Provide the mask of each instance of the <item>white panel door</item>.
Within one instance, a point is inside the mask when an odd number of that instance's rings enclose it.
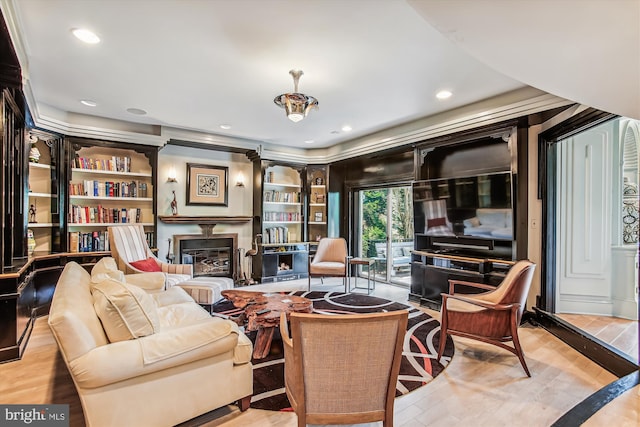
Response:
[[[558,222],[557,226],[559,255],[558,270],[558,294],[556,312],[609,314],[611,309],[611,286],[610,277],[611,255],[611,225],[612,179],[613,126],[608,123],[558,143],[559,155]]]

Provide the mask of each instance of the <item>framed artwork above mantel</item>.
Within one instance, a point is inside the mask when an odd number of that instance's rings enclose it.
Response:
[[[224,206],[228,206],[228,167],[191,163],[187,163],[186,200],[186,205],[207,205],[211,206],[215,205]]]

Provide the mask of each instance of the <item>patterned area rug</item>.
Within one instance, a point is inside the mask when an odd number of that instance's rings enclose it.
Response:
[[[334,314],[346,314],[391,311],[406,309],[410,311],[396,395],[400,396],[425,385],[443,371],[453,356],[454,348],[452,338],[448,337],[444,354],[440,362],[436,361],[440,327],[439,322],[427,314],[413,307],[376,297],[356,293],[295,291],[287,294],[301,296],[312,299],[315,313]],[[264,359],[252,360],[254,372],[254,392],[251,403],[252,408],[271,410],[291,410],[284,388],[284,358],[281,337],[277,331],[269,355]],[[241,310],[237,309],[228,301],[224,301],[214,306],[213,311],[219,315],[232,316],[240,314]],[[248,335],[255,343],[255,332]]]

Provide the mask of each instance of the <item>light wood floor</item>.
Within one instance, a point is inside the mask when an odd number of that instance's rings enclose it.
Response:
[[[526,377],[516,357],[505,351],[492,346],[455,337],[455,355],[446,370],[429,384],[397,399],[395,407],[395,425],[402,427],[437,426],[548,426],[578,403],[616,378],[541,328],[522,327],[520,334],[527,361],[533,377]],[[71,410],[71,426],[83,426],[84,422],[78,397],[46,323],[47,317],[36,320],[35,328],[22,360],[0,365],[0,403],[69,403]],[[233,404],[215,411],[213,420],[202,424],[208,426],[241,427],[296,426],[296,414],[250,409],[242,414]],[[611,403],[588,422],[589,426],[611,425],[622,426],[640,426],[640,391],[637,387]],[[407,289],[377,284],[376,294],[382,297],[407,302]],[[307,288],[305,282],[265,285],[253,289],[286,289]],[[314,285],[314,289],[340,290],[341,286],[327,285],[321,287]],[[438,318],[440,313],[424,310]],[[374,422],[363,426],[381,426]]]
[[[629,356],[637,363],[640,355],[638,342],[640,333],[638,321],[623,319],[614,317],[576,314],[557,314],[558,317],[579,328],[591,335],[610,345]]]

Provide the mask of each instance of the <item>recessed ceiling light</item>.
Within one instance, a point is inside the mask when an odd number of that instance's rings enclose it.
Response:
[[[231,129],[231,125],[227,124],[221,124],[220,127],[221,129],[225,129],[226,130]]]
[[[126,111],[132,114],[139,115],[146,115],[147,113],[146,111],[141,109],[135,108],[127,108]]]
[[[452,96],[452,92],[446,90],[442,90],[436,94],[436,97],[441,100],[447,99]]]
[[[315,141],[311,139],[309,140],[308,140],[303,141],[307,144],[311,144],[315,142]]]
[[[93,101],[89,100],[81,100],[80,103],[86,106],[93,107],[97,106],[97,103]]]
[[[89,30],[85,29],[72,29],[73,35],[80,40],[88,44],[96,44],[100,42],[100,38],[96,34]]]
[[[352,130],[352,127],[348,125],[346,125],[341,128],[343,132],[348,132]]]

